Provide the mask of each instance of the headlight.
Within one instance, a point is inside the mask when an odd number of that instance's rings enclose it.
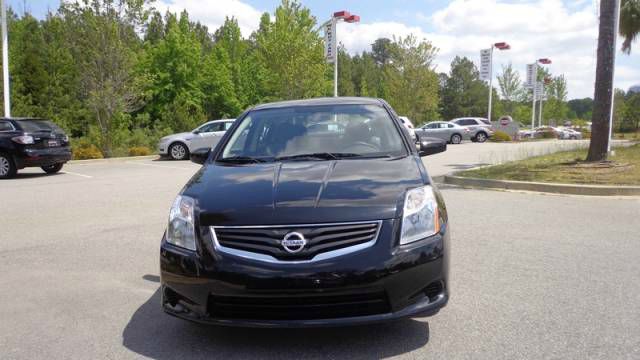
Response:
[[[428,185],[422,187],[409,190],[406,195],[405,199],[402,223],[400,244],[407,244],[433,235],[439,232],[440,228],[439,222],[438,205],[432,187]]]
[[[196,250],[194,218],[194,209],[195,201],[193,198],[179,195],[176,198],[171,208],[169,218],[166,236],[166,241],[171,244],[191,250]]]
[[[11,138],[11,140],[17,143],[25,145],[32,144],[36,143],[35,142],[33,137],[28,135],[22,135],[24,136],[19,136]]]

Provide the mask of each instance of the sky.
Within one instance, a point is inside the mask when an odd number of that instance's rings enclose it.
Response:
[[[412,33],[420,39],[426,39],[439,49],[435,64],[437,72],[449,72],[450,64],[456,55],[467,56],[479,65],[481,49],[490,47],[492,43],[505,41],[511,45],[511,50],[494,52],[494,76],[500,73],[503,66],[511,63],[524,81],[526,65],[540,58],[550,58],[553,63],[547,67],[555,75],[564,74],[568,82],[569,98],[593,97],[595,76],[598,23],[597,0],[455,0],[449,1],[427,0],[302,0],[303,5],[309,8],[320,24],[328,19],[334,11],[346,10],[361,17],[360,24],[341,23],[338,27],[338,40],[353,54],[369,49],[374,40],[381,37],[406,36]],[[156,0],[153,6],[162,11],[167,9],[176,12],[186,9],[192,19],[204,23],[213,31],[222,24],[226,16],[237,18],[243,34],[247,36],[258,27],[260,15],[264,12],[273,12],[281,0]],[[617,51],[615,86],[627,90],[633,85],[640,84],[640,41],[635,41],[631,56]],[[61,0],[9,0],[8,4],[20,15],[25,10],[40,18],[44,17],[48,9],[56,10]]]

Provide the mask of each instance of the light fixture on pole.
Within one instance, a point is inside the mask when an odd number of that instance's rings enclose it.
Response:
[[[325,60],[329,63],[334,63],[334,97],[338,97],[338,61],[337,38],[337,22],[342,21],[349,23],[360,22],[360,16],[352,14],[347,11],[338,11],[333,14],[331,19],[322,25],[325,29]]]
[[[502,51],[510,49],[510,45],[505,42],[500,42],[498,43],[492,44],[490,48],[488,49],[481,50],[481,61],[480,72],[481,80],[489,80],[489,92],[488,111],[488,115],[487,119],[491,122],[492,112],[492,97],[493,63],[493,49],[496,48]]]
[[[6,0],[0,0],[1,4],[1,14],[2,42],[2,52],[3,74],[3,84],[4,106],[4,115],[7,119],[11,116],[10,107],[10,98],[9,75],[8,43],[7,19],[6,12]]]

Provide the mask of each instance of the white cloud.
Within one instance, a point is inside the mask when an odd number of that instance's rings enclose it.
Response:
[[[224,23],[225,17],[235,17],[238,21],[239,26],[244,37],[248,37],[258,26],[262,12],[255,8],[239,0],[218,0],[212,1],[190,0],[160,0],[154,4],[154,7],[163,13],[167,10],[177,13],[187,10],[191,19],[202,23],[208,26],[210,31],[213,32]]]

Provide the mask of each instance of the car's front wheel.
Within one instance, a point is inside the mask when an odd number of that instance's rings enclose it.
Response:
[[[1,153],[0,154],[0,179],[6,179],[14,177],[17,173],[17,169],[15,164],[11,156]]]
[[[187,159],[189,155],[189,151],[186,145],[182,143],[173,143],[169,148],[169,153],[170,157],[174,160],[182,160]]]
[[[50,165],[41,167],[41,168],[45,173],[50,174],[54,174],[59,172],[62,168],[64,164],[62,163],[58,163],[56,164]]]
[[[456,134],[452,135],[450,140],[452,144],[460,144],[462,140],[462,138],[459,134]]]
[[[483,132],[478,132],[480,133],[476,134],[476,141],[482,143],[486,141],[487,139],[487,134]]]

